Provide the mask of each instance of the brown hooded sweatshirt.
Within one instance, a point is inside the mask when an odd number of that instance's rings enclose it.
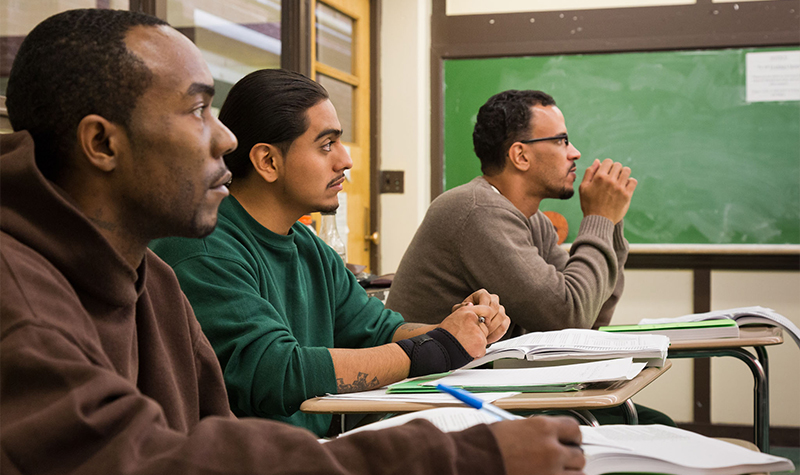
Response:
[[[0,473],[5,474],[324,474],[411,473],[416,474],[503,473],[498,445],[487,426],[477,426],[463,432],[444,434],[422,420],[395,429],[363,433],[320,444],[311,432],[273,421],[235,418],[230,412],[219,365],[171,269],[149,250],[138,270],[131,268],[65,194],[44,178],[35,166],[32,139],[26,132],[0,136],[0,405]]]

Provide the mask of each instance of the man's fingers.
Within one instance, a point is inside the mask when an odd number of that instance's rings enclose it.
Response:
[[[638,183],[638,181],[634,178],[629,178],[627,183],[626,186],[626,190],[631,193],[634,191]]]
[[[491,306],[496,308],[499,302],[499,298],[497,295],[489,293],[486,289],[481,289],[474,292],[467,299],[467,301],[470,301],[477,305],[486,305]]]
[[[600,163],[598,159],[595,159],[593,163],[585,170],[584,175],[582,182],[586,183],[591,182],[599,167]]]
[[[599,167],[597,173],[608,174],[606,175],[610,174],[612,167],[615,163],[610,158],[606,158],[601,162]]]
[[[501,322],[487,335],[487,343],[491,344],[499,340],[507,331],[510,325],[510,318],[500,317],[502,318],[496,318],[493,320]]]
[[[555,418],[557,421],[557,428],[558,440],[565,445],[571,445],[580,446],[582,439],[582,435],[579,424],[572,418],[565,416],[560,416]]]
[[[617,162],[613,162],[611,167],[609,171],[609,176],[616,181],[619,180],[622,172],[623,167],[621,163]]]
[[[620,174],[620,180],[622,183],[626,183],[629,178],[631,174],[631,170],[630,167],[623,167]]]
[[[580,473],[579,471],[584,467],[586,462],[583,450],[578,446],[567,446],[564,466],[568,473]]]

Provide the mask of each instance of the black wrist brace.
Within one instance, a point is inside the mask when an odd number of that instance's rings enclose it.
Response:
[[[409,357],[411,362],[409,373],[409,377],[445,372],[462,367],[473,359],[454,336],[443,328],[437,328],[429,332],[396,342],[405,352]]]

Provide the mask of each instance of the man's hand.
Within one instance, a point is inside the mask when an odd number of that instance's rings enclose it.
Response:
[[[473,358],[483,357],[487,345],[496,341],[504,335],[510,324],[510,319],[505,313],[505,308],[499,304],[499,297],[482,289],[473,293],[461,303],[454,306],[453,311],[439,326],[452,334]]]
[[[580,475],[585,464],[585,458],[580,448],[581,432],[576,421],[567,417],[536,416],[527,419],[494,423],[490,427],[498,443],[507,475],[525,474],[550,475],[562,474]]]
[[[597,160],[586,170],[581,184],[579,188],[581,205],[584,216],[599,215],[607,218],[615,224],[619,223],[624,217],[629,207],[632,195],[638,183],[636,179],[630,177],[631,171],[629,167],[623,167],[619,162],[614,162],[610,159],[606,159],[601,163]]]

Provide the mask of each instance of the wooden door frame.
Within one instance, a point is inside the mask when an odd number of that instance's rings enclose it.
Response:
[[[382,0],[370,0],[370,111],[370,205],[370,233],[380,233],[381,212],[380,207],[380,166],[381,124],[380,120],[381,106],[381,93],[379,77],[380,73],[380,34],[381,26],[380,21],[382,9]],[[380,274],[380,239],[377,243],[372,243],[370,251],[370,268],[374,274]]]

